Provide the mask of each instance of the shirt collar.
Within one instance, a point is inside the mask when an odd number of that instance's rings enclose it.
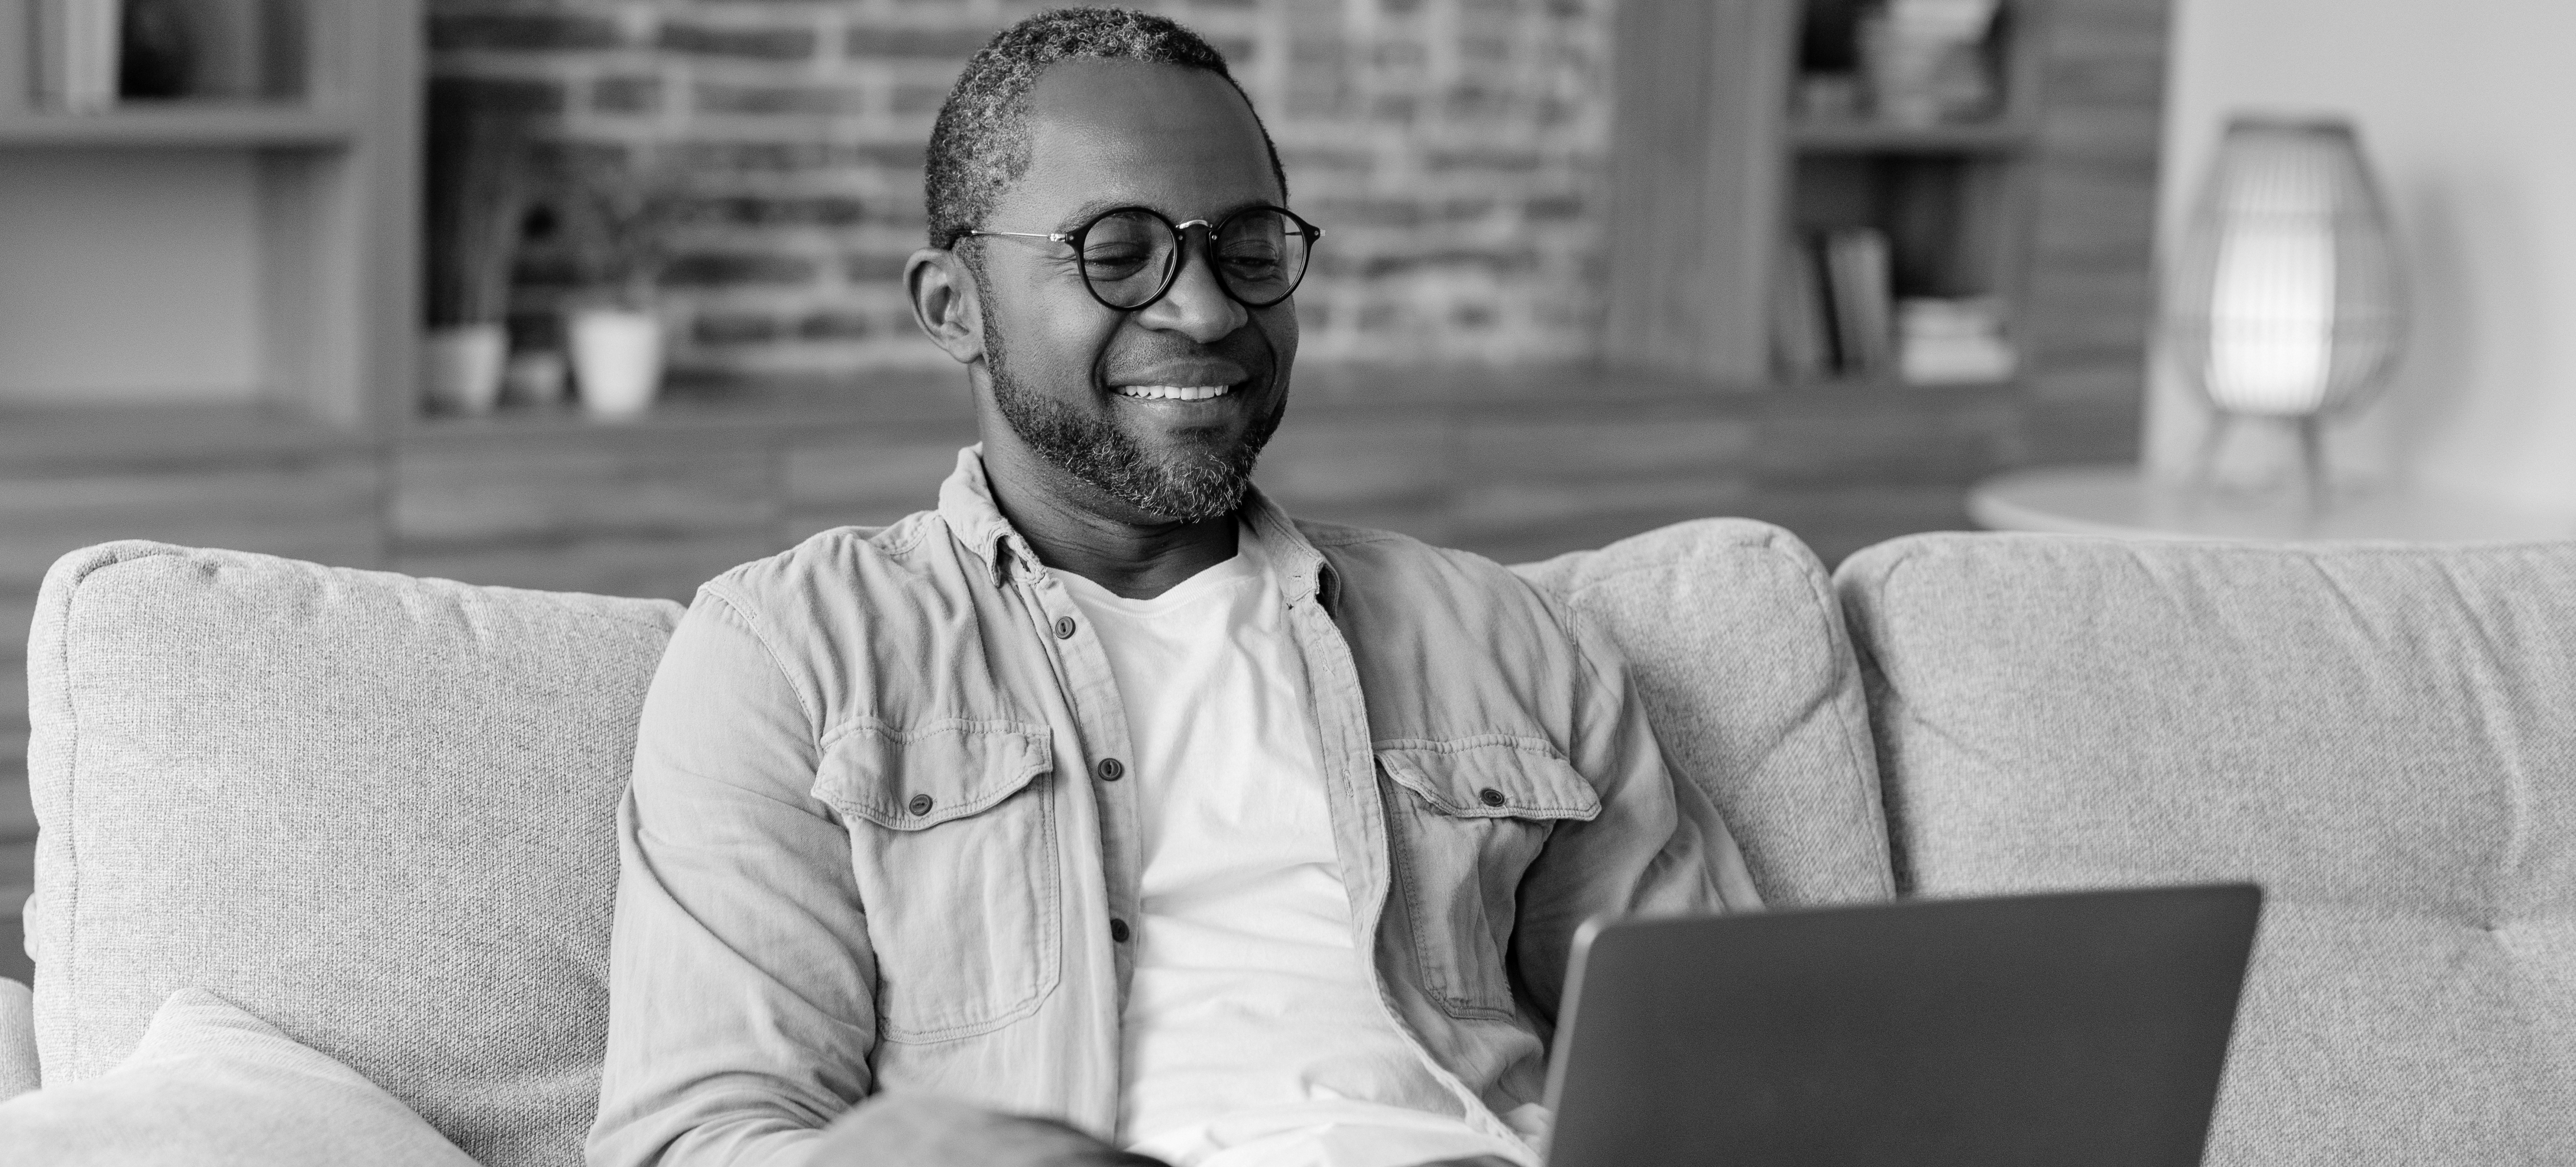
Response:
[[[1012,560],[1016,558],[1034,570],[1042,563],[1024,537],[1012,527],[995,502],[981,457],[981,445],[961,448],[955,470],[940,488],[938,512],[958,540],[983,561],[995,587],[1008,585]],[[1267,546],[1289,601],[1315,595],[1329,613],[1337,605],[1340,582],[1330,563],[1279,507],[1256,487],[1249,489],[1237,513]]]
[[[1340,578],[1330,562],[1297,527],[1288,515],[1255,486],[1248,489],[1238,513],[1270,552],[1286,598],[1292,603],[1312,595],[1329,613],[1338,606]]]
[[[961,448],[955,470],[940,488],[938,512],[955,537],[984,562],[995,587],[1009,583],[1011,557],[1016,556],[1034,568],[1041,562],[1022,536],[1010,525],[995,503],[981,458],[981,443]]]

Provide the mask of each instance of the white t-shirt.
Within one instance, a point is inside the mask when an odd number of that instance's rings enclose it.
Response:
[[[1240,553],[1149,600],[1126,600],[1082,577],[1057,571],[1104,644],[1128,719],[1144,837],[1141,919],[1133,921],[1134,977],[1124,1017],[1120,1139],[1133,1149],[1185,1167],[1389,1167],[1484,1153],[1536,1165],[1529,1146],[1478,1132],[1461,1116],[1463,1105],[1396,1031],[1354,947],[1352,912],[1339,870],[1303,666],[1286,627],[1283,596],[1249,527],[1239,529]]]

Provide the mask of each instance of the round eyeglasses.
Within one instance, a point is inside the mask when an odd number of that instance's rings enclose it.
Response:
[[[1283,208],[1260,206],[1242,210],[1215,222],[1196,220],[1176,224],[1151,208],[1123,207],[1106,211],[1070,232],[1041,233],[970,230],[966,235],[1035,238],[1072,245],[1087,289],[1102,305],[1118,311],[1138,311],[1162,299],[1175,284],[1185,259],[1187,235],[1197,231],[1218,284],[1228,297],[1250,308],[1267,308],[1285,300],[1302,280],[1312,248],[1325,232]]]

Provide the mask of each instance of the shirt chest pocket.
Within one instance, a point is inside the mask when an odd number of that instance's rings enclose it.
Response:
[[[1060,979],[1063,916],[1050,741],[1044,727],[1011,722],[948,720],[900,728],[862,721],[826,745],[812,794],[841,814],[849,832],[853,869],[874,954],[880,1040],[899,1043],[949,1040],[991,1031],[1035,1012]]]
[[[1560,821],[1589,821],[1600,814],[1599,797],[1585,778],[1542,740],[1495,735],[1483,738],[1378,748],[1377,758],[1386,781],[1390,845],[1425,992],[1453,1016],[1508,1018],[1514,1013],[1507,963],[1520,881]]]

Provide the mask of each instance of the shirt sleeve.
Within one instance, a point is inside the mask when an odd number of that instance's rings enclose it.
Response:
[[[611,1006],[599,1110],[586,1150],[591,1167],[770,1164],[794,1160],[820,1129],[869,1092],[876,975],[843,827],[810,793],[817,764],[818,717],[748,618],[711,586],[700,594],[674,634],[644,703],[630,789],[620,812],[621,866],[610,961]]]
[[[1560,823],[1522,880],[1512,953],[1524,987],[1552,1023],[1558,1013],[1575,930],[1594,917],[1696,914],[1756,910],[1762,905],[1740,850],[1718,809],[1705,792],[1669,769],[1617,648],[1578,611],[1560,610],[1576,661],[1576,723],[1567,758],[1594,788],[1602,807],[1596,819]]]

